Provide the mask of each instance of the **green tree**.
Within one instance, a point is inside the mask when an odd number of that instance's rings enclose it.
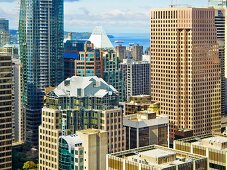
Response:
[[[32,161],[29,161],[25,162],[23,166],[23,170],[36,170],[37,169],[37,165]]]

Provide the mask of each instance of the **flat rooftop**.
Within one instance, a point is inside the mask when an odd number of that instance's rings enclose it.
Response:
[[[137,163],[141,163],[150,166],[159,168],[163,168],[174,167],[177,165],[188,163],[193,163],[193,161],[206,159],[205,157],[199,156],[192,154],[172,149],[156,145],[152,145],[144,147],[129,150],[111,154],[108,155],[113,156],[123,159]],[[162,161],[157,161],[159,160],[164,160]]]
[[[142,152],[139,154],[141,155],[149,157],[150,156],[155,157],[153,158],[167,157],[171,155],[176,155],[176,152],[170,151],[169,150],[165,150],[157,148],[157,149],[150,150]]]
[[[202,141],[206,141],[218,143],[227,143],[227,137],[219,136],[213,136],[215,137],[211,137],[203,139],[202,140]]]
[[[197,145],[202,146],[208,148],[220,150],[227,150],[227,137],[217,136],[212,136],[214,137],[205,138],[193,143],[193,145]]]
[[[187,143],[191,143],[193,145],[197,145],[218,150],[226,150],[227,152],[227,136],[215,135],[202,135],[200,136],[196,136],[182,139],[178,140],[175,141],[179,141]]]
[[[99,129],[86,129],[84,130],[77,131],[84,134],[93,134],[107,132]]]

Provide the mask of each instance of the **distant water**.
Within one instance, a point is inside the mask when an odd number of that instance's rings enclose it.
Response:
[[[149,33],[116,33],[118,34],[114,33],[112,34],[110,34],[114,36],[115,37],[110,39],[113,45],[116,46],[120,44],[125,45],[123,46],[128,46],[130,42],[131,43],[138,44],[143,46],[145,51],[150,45],[150,37]],[[114,42],[118,40],[118,41],[122,41],[125,43],[116,43]]]

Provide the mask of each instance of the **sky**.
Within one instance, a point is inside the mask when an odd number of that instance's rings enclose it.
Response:
[[[149,10],[162,7],[169,7],[172,1],[176,4],[186,4],[190,6],[199,7],[207,6],[208,0],[69,0],[65,0],[64,6],[65,16],[65,31],[82,32],[91,32],[95,26],[102,26],[109,33],[149,33]],[[19,11],[19,0],[0,0],[0,18],[5,18],[10,20],[10,29],[18,29]]]

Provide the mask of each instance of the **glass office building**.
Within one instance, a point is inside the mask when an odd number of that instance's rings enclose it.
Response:
[[[38,145],[38,127],[41,122],[41,109],[43,105],[44,88],[51,86],[56,86],[64,79],[64,65],[63,50],[64,52],[63,43],[64,36],[63,13],[63,0],[48,0],[50,1],[42,0],[37,1],[31,0],[21,0],[20,7],[19,34],[20,54],[20,58],[22,66],[22,78],[23,94],[22,98],[23,104],[23,109],[26,114],[26,140],[33,145]]]
[[[227,1],[225,0],[209,0],[209,6],[222,7],[227,7]]]

